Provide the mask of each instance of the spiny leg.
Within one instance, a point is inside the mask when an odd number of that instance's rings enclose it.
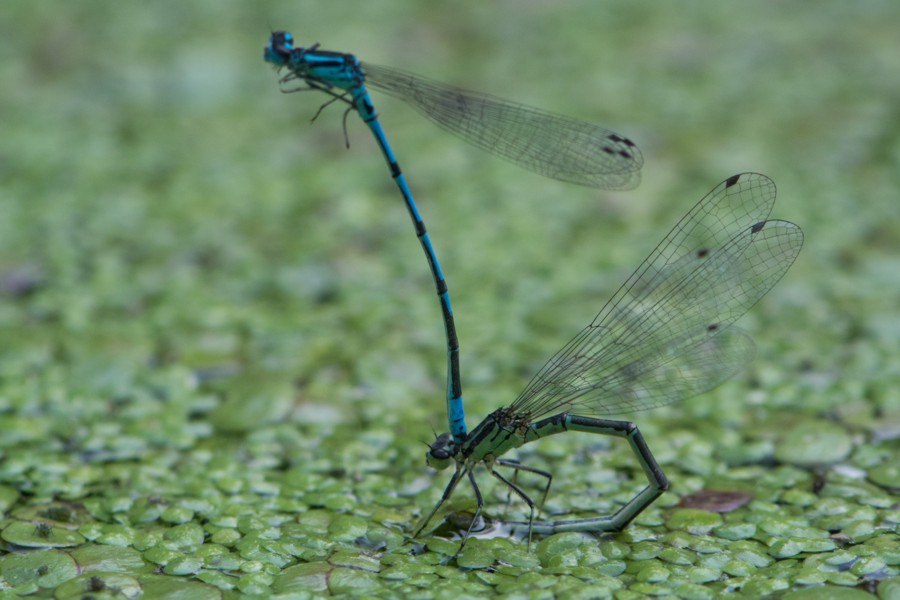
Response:
[[[318,82],[299,77],[294,73],[290,73],[279,79],[280,89],[281,93],[291,93],[315,90],[324,92],[329,95],[334,96],[338,95],[331,91],[331,88]],[[290,89],[285,89],[283,86],[295,80],[302,80],[302,84],[306,87],[298,87]]]
[[[330,87],[324,86],[315,82],[307,82],[308,87],[289,90],[281,90],[285,93],[289,93],[299,91],[304,91],[315,90],[324,92],[333,97],[321,105],[310,121],[311,123],[316,121],[325,108],[336,102],[340,101],[349,105],[342,117],[342,124],[346,148],[350,148],[347,121],[348,116],[355,108],[353,102],[348,99],[349,91],[346,91],[339,94],[332,91]]]
[[[335,94],[329,91],[328,93],[333,96],[332,98],[320,106],[314,116],[311,118],[310,123],[315,122],[325,108],[338,101],[344,101],[348,103],[350,101],[346,99],[347,93],[345,92],[341,94]],[[346,132],[346,114],[345,112],[344,121],[344,127]],[[348,111],[352,110],[352,104]]]
[[[447,486],[444,491],[441,498],[426,518],[413,534],[413,538],[417,538],[425,528],[443,504],[445,502],[450,498],[456,486],[466,472],[466,470],[458,466]]]
[[[545,478],[547,481],[543,491],[541,501],[538,505],[538,509],[542,510],[547,498],[552,481],[553,476],[550,472],[525,465],[517,460],[509,459],[497,459],[494,464],[496,465],[510,468],[514,470],[514,475],[512,479],[512,483],[517,483],[517,477],[520,470],[535,474]],[[510,492],[508,492],[507,505],[510,499]]]
[[[287,94],[314,90],[317,91],[322,91],[317,87],[313,87],[308,84],[304,87],[299,87],[287,89],[283,88],[285,87],[280,88],[281,93]],[[293,80],[298,79],[293,75],[289,75],[281,79],[279,83],[283,86]]]
[[[513,491],[518,495],[526,502],[530,509],[528,536],[528,550],[530,551],[532,536],[532,526],[534,519],[535,506],[531,498],[517,485],[491,469],[491,474],[502,482],[507,485],[509,489]]]
[[[349,137],[347,125],[347,121],[348,115],[353,111],[353,107],[351,103],[351,106],[346,109],[344,113],[342,121],[342,125],[345,141],[345,146],[348,150],[350,148]]]
[[[474,477],[473,471],[470,469],[467,474],[473,489],[476,499],[476,510],[465,533],[462,541],[453,558],[456,558],[462,550],[466,543],[476,522],[477,522],[481,514],[483,507],[483,498],[479,488]]]
[[[520,465],[521,463],[518,459],[499,459],[494,463],[500,466],[510,466],[513,470],[513,476],[510,480],[514,483],[518,483],[518,470],[515,465]],[[511,500],[511,495],[512,493],[510,489],[507,489],[507,496],[505,502],[506,507],[509,507]],[[501,460],[505,461],[501,464]]]

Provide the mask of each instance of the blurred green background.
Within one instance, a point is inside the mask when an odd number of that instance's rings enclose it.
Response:
[[[190,593],[194,597],[345,594],[434,596],[495,593],[711,597],[728,590],[756,596],[825,585],[860,594],[897,590],[900,459],[898,192],[900,176],[900,6],[892,0],[855,2],[506,2],[489,3],[203,2],[6,4],[0,18],[0,503],[3,520],[0,589],[3,593]],[[720,180],[744,170],[766,173],[780,188],[774,216],[800,223],[807,245],[786,278],[739,323],[757,339],[758,359],[742,376],[703,397],[634,417],[674,486],[625,533],[601,539],[571,534],[544,539],[531,554],[523,541],[505,533],[472,540],[455,563],[450,524],[418,546],[403,541],[439,496],[446,479],[424,467],[425,444],[446,427],[444,338],[432,282],[398,193],[366,128],[351,114],[347,151],[337,105],[308,123],[325,98],[312,94],[282,95],[261,53],[271,28],[292,30],[300,46],[314,44],[601,124],[636,141],[646,159],[641,187],[611,194],[545,180],[475,150],[390,98],[375,96],[386,129],[421,208],[449,283],[461,342],[463,383],[470,428],[491,410],[511,401],[546,358],[586,324],[679,217]],[[556,473],[548,512],[587,516],[628,498],[645,483],[628,450],[612,441],[571,434],[525,448],[519,456]],[[705,488],[750,492],[752,502],[725,515],[678,507],[679,498]],[[485,480],[488,519],[521,518],[523,508]],[[461,487],[449,509],[472,510],[471,492]]]

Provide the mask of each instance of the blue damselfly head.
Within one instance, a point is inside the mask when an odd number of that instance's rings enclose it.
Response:
[[[290,33],[283,31],[274,31],[271,35],[267,44],[264,49],[264,60],[279,67],[285,66],[289,61],[292,52],[294,48],[293,43],[293,37]]]

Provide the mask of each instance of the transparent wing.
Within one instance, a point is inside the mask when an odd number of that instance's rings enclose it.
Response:
[[[393,68],[362,63],[367,85],[405,102],[434,122],[474,145],[522,167],[548,177],[583,185],[608,189],[631,189],[639,183],[643,157],[632,141],[602,127],[480,93],[466,91]]]
[[[592,322],[556,354],[540,370],[511,407],[517,412],[535,417],[567,410],[585,416],[605,416],[649,409],[708,391],[733,375],[753,357],[753,343],[744,333],[727,327],[747,311],[779,281],[797,257],[803,242],[802,230],[792,222],[767,220],[776,196],[775,184],[764,175],[746,172],[723,181],[689,211],[609,301]]]

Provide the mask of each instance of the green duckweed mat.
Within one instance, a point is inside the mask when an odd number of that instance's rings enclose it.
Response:
[[[900,256],[900,5],[894,0],[847,2],[660,3],[643,1],[455,3],[207,2],[6,3],[0,21],[0,597],[221,598],[349,596],[427,598],[679,597],[900,598]],[[545,180],[476,151],[392,99],[377,97],[384,124],[420,204],[450,285],[459,330],[469,426],[512,399],[547,357],[585,325],[679,217],[720,180],[745,170],[766,173],[780,188],[774,215],[803,225],[807,246],[785,279],[739,324],[756,338],[758,359],[745,372],[709,394],[634,417],[673,487],[622,534],[536,536],[533,546],[502,528],[527,512],[482,474],[486,527],[453,559],[474,499],[464,485],[420,540],[406,539],[440,496],[447,477],[424,466],[425,447],[446,427],[444,340],[432,283],[398,194],[365,127],[350,115],[346,149],[337,105],[309,124],[324,96],[281,93],[261,54],[271,27],[292,30],[301,45],[322,46],[603,124],[636,140],[646,158],[642,185],[632,192],[601,192]],[[645,482],[628,448],[616,440],[574,433],[526,446],[516,456],[555,475],[543,519],[599,515],[631,497]],[[541,481],[522,477],[522,486],[538,495]]]

